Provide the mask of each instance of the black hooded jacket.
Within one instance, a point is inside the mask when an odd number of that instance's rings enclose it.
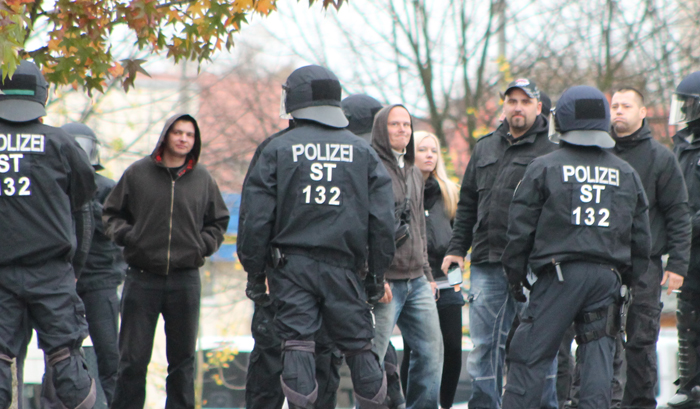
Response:
[[[0,266],[17,265],[39,265],[49,260],[59,258],[71,262],[77,248],[75,220],[73,214],[78,214],[91,199],[95,191],[94,172],[86,155],[74,140],[63,130],[43,124],[36,120],[23,123],[0,121],[0,209]]]
[[[250,167],[242,195],[243,223],[239,228],[237,247],[239,258],[246,272],[253,274],[263,273],[268,264],[270,247],[276,247],[286,254],[300,254],[333,265],[358,271],[368,260],[369,270],[381,278],[391,262],[394,252],[393,210],[389,177],[376,154],[366,142],[345,129],[332,128],[311,121],[295,120],[295,128],[284,131],[282,135],[269,139],[254,165]]]
[[[527,166],[533,159],[556,150],[557,146],[548,139],[548,122],[543,115],[539,115],[532,126],[524,135],[513,142],[509,132],[509,126],[506,120],[496,131],[479,139],[464,174],[451,242],[447,251],[447,255],[465,256],[470,247],[472,248],[471,263],[499,262],[507,241],[506,234],[508,226],[509,209],[514,191],[524,174]]]
[[[652,239],[651,256],[657,258],[664,254],[669,254],[666,270],[686,277],[688,267],[691,233],[687,191],[679,165],[672,151],[653,139],[647,122],[645,119],[642,127],[634,133],[626,137],[618,138],[612,128],[611,133],[617,144],[611,151],[629,163],[638,173],[642,181],[649,204],[649,217]]]
[[[124,247],[124,258],[129,265],[152,273],[166,275],[176,270],[197,268],[203,265],[205,257],[214,253],[220,246],[229,221],[229,213],[216,183],[205,167],[198,163],[201,147],[200,131],[193,118],[188,115],[179,114],[170,118],[166,123],[153,153],[129,166],[106,200],[103,211],[103,219],[106,233],[116,244]],[[183,166],[175,174],[162,163],[162,154],[170,128],[178,120],[185,118],[195,122],[195,143]]]
[[[692,143],[687,140],[691,135],[691,131],[688,127],[679,131],[673,136],[674,144],[674,152],[678,159],[682,173],[683,173],[688,193],[688,199],[692,231],[690,258],[687,277],[683,285],[682,289],[696,292],[700,292],[700,136],[700,130],[696,131]]]
[[[420,170],[414,166],[414,139],[412,134],[405,151],[404,160],[404,167],[400,168],[397,159],[392,151],[387,128],[389,112],[396,107],[404,107],[400,105],[392,105],[384,108],[376,114],[372,134],[372,145],[381,159],[391,177],[394,201],[394,208],[404,203],[407,194],[408,184],[411,184],[411,196],[409,200],[410,214],[410,238],[397,250],[390,268],[386,274],[386,279],[415,279],[424,274],[429,281],[434,281],[428,261],[426,229],[423,202],[424,182]]]

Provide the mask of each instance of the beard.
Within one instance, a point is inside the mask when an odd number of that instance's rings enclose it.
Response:
[[[516,116],[511,118],[510,118],[509,122],[508,120],[509,125],[512,130],[520,131],[527,130],[531,125],[532,124],[528,125],[527,119],[523,116]]]

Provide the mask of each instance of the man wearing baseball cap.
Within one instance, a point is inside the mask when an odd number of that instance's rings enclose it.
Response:
[[[505,120],[497,130],[479,139],[464,175],[452,237],[442,268],[446,273],[451,263],[458,263],[462,268],[467,251],[471,248],[470,303],[469,315],[471,338],[475,345],[473,352],[469,355],[467,367],[472,379],[472,396],[469,401],[470,408],[500,408],[504,362],[504,347],[507,335],[519,306],[526,298],[516,299],[508,292],[508,284],[501,262],[501,256],[506,244],[506,234],[510,203],[513,193],[529,162],[538,157],[552,151],[557,147],[548,140],[548,120],[541,112],[540,92],[534,81],[521,77],[510,83],[503,94]]]

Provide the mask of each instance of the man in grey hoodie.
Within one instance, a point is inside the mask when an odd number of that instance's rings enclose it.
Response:
[[[385,297],[374,308],[376,326],[375,346],[381,358],[384,358],[393,328],[398,325],[405,339],[411,346],[411,360],[406,391],[406,408],[420,408],[437,407],[443,360],[443,345],[434,293],[436,288],[428,262],[423,197],[423,178],[421,172],[414,165],[414,147],[411,115],[403,105],[393,105],[384,108],[376,114],[372,134],[372,144],[391,177],[397,211],[408,224],[409,236],[404,243],[397,247],[393,261],[386,273]]]

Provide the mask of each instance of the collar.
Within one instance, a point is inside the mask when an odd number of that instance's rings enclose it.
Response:
[[[397,150],[391,149],[391,150],[398,163],[399,168],[404,168],[405,161],[404,158],[406,154],[406,149],[404,148],[405,149],[401,152],[395,151]]]

